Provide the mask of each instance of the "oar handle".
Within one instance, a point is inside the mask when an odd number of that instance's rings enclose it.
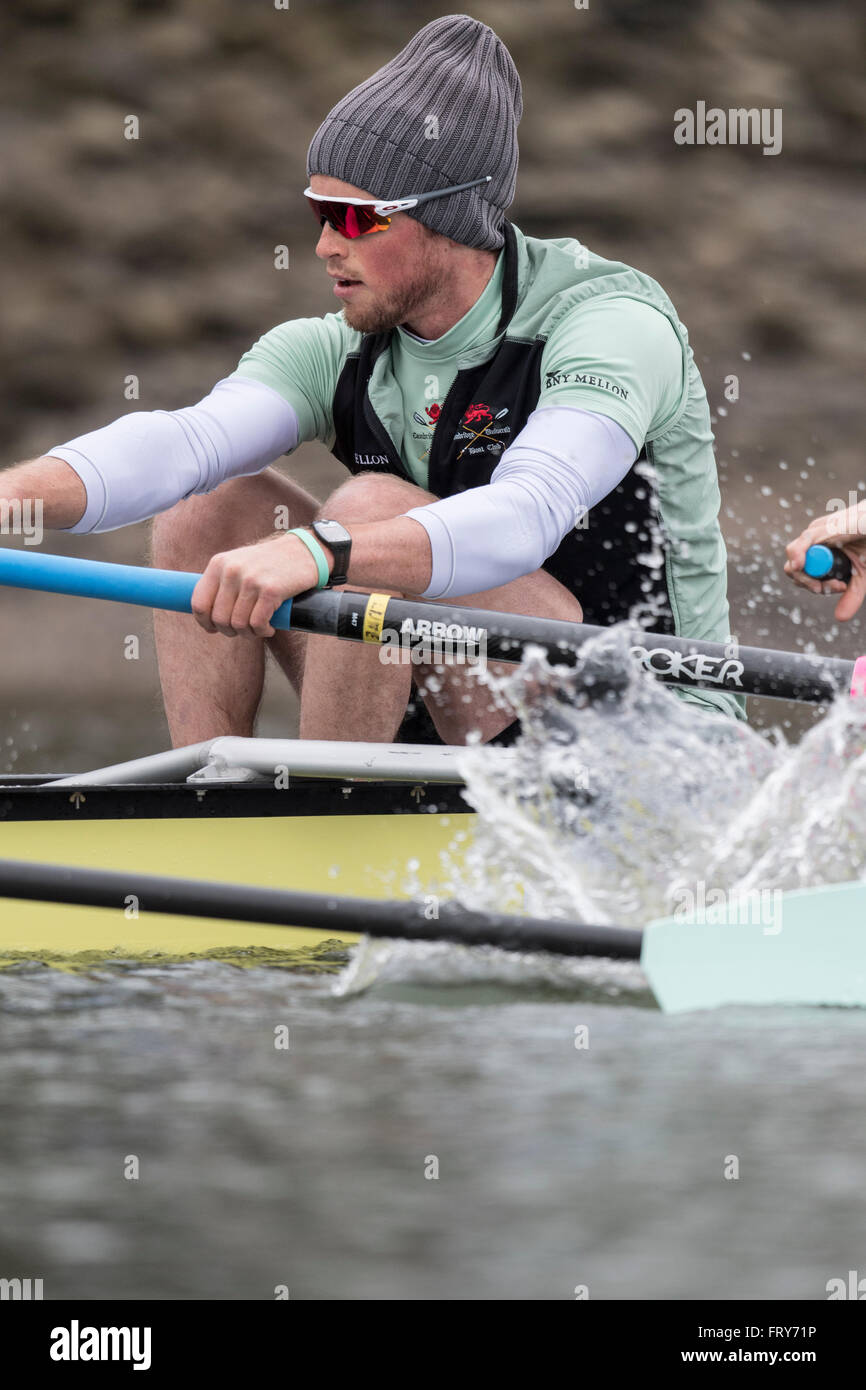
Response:
[[[192,593],[201,576],[193,573],[147,568],[48,554],[25,550],[0,549],[0,584],[19,588],[116,601],[153,608],[190,613]],[[292,600],[286,600],[271,618],[273,627],[288,630],[291,626]]]
[[[845,583],[850,582],[852,571],[851,560],[845,552],[823,544],[814,544],[807,549],[804,565],[804,573],[810,577],[821,580],[830,580],[837,579]]]

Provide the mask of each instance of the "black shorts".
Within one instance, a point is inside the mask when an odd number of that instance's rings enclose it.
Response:
[[[423,744],[444,745],[422,698],[414,690],[403,720],[395,737],[395,742]],[[519,720],[515,720],[487,742],[492,746],[510,746],[515,742],[520,733],[521,728]]]

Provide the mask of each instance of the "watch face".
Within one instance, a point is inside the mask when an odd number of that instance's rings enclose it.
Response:
[[[350,539],[349,535],[341,523],[330,520],[323,520],[316,523],[316,527],[321,533],[323,537],[337,541],[345,541]]]

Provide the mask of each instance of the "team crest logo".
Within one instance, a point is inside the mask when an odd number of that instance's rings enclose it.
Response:
[[[474,452],[486,450],[492,453],[499,453],[503,446],[501,442],[488,437],[488,433],[508,412],[508,406],[504,407],[494,414],[491,408],[484,403],[480,402],[469,406],[465,412],[461,424],[461,431],[454,437],[461,439],[469,435],[468,441],[457,455],[458,461],[467,450],[475,446]],[[500,426],[500,432],[510,433],[510,426]]]
[[[425,414],[421,415],[419,411],[412,412],[414,422],[432,433],[441,414],[441,406],[435,403],[425,408]],[[422,462],[426,459],[432,446],[432,441],[421,456]],[[413,438],[420,438],[417,434]]]
[[[490,436],[494,434],[509,435],[511,426],[500,423],[509,412],[507,405],[495,413],[484,401],[469,404],[463,415],[454,437],[457,443],[466,441],[456,456],[458,460],[470,449],[475,453],[487,452],[494,455],[500,454],[505,446],[505,441]],[[442,407],[435,403],[425,407],[423,416],[418,410],[413,412],[413,420],[432,434],[441,416]],[[422,462],[430,452],[430,444],[422,456]]]

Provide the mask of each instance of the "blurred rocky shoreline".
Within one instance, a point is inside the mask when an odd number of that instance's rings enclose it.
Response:
[[[714,406],[738,635],[775,645],[825,638],[828,614],[790,618],[793,596],[749,569],[756,545],[773,549],[786,526],[866,481],[861,442],[866,340],[861,328],[866,272],[864,10],[833,0],[828,3],[593,0],[585,10],[561,0],[479,2],[469,8],[507,41],[522,76],[525,103],[515,221],[532,236],[576,236],[597,252],[635,264],[664,283],[686,324]],[[199,400],[261,334],[285,318],[331,311],[334,297],[314,256],[313,226],[301,199],[308,141],[331,104],[396,52],[418,27],[450,9],[442,4],[292,0],[288,9],[253,0],[7,0],[0,15],[3,240],[0,345],[3,464],[29,457],[131,409],[175,408]],[[782,152],[769,158],[757,147],[677,146],[673,112],[702,100],[715,107],[780,107],[784,120]],[[65,665],[80,659],[81,631],[67,650],[66,625],[39,599],[0,603],[5,676],[23,698],[39,675],[25,634],[46,610]],[[135,676],[101,651],[99,619],[91,619],[94,648],[82,686],[109,684],[154,696],[153,660]],[[129,561],[143,556],[147,530],[140,527],[95,540],[61,540],[57,547]],[[342,474],[322,448],[304,445],[288,467],[321,494]],[[275,246],[289,247],[289,269],[274,268]],[[725,380],[738,376],[738,400],[725,400]],[[146,716],[146,738],[161,738],[157,716]],[[129,116],[138,120],[138,139],[124,138]]]

